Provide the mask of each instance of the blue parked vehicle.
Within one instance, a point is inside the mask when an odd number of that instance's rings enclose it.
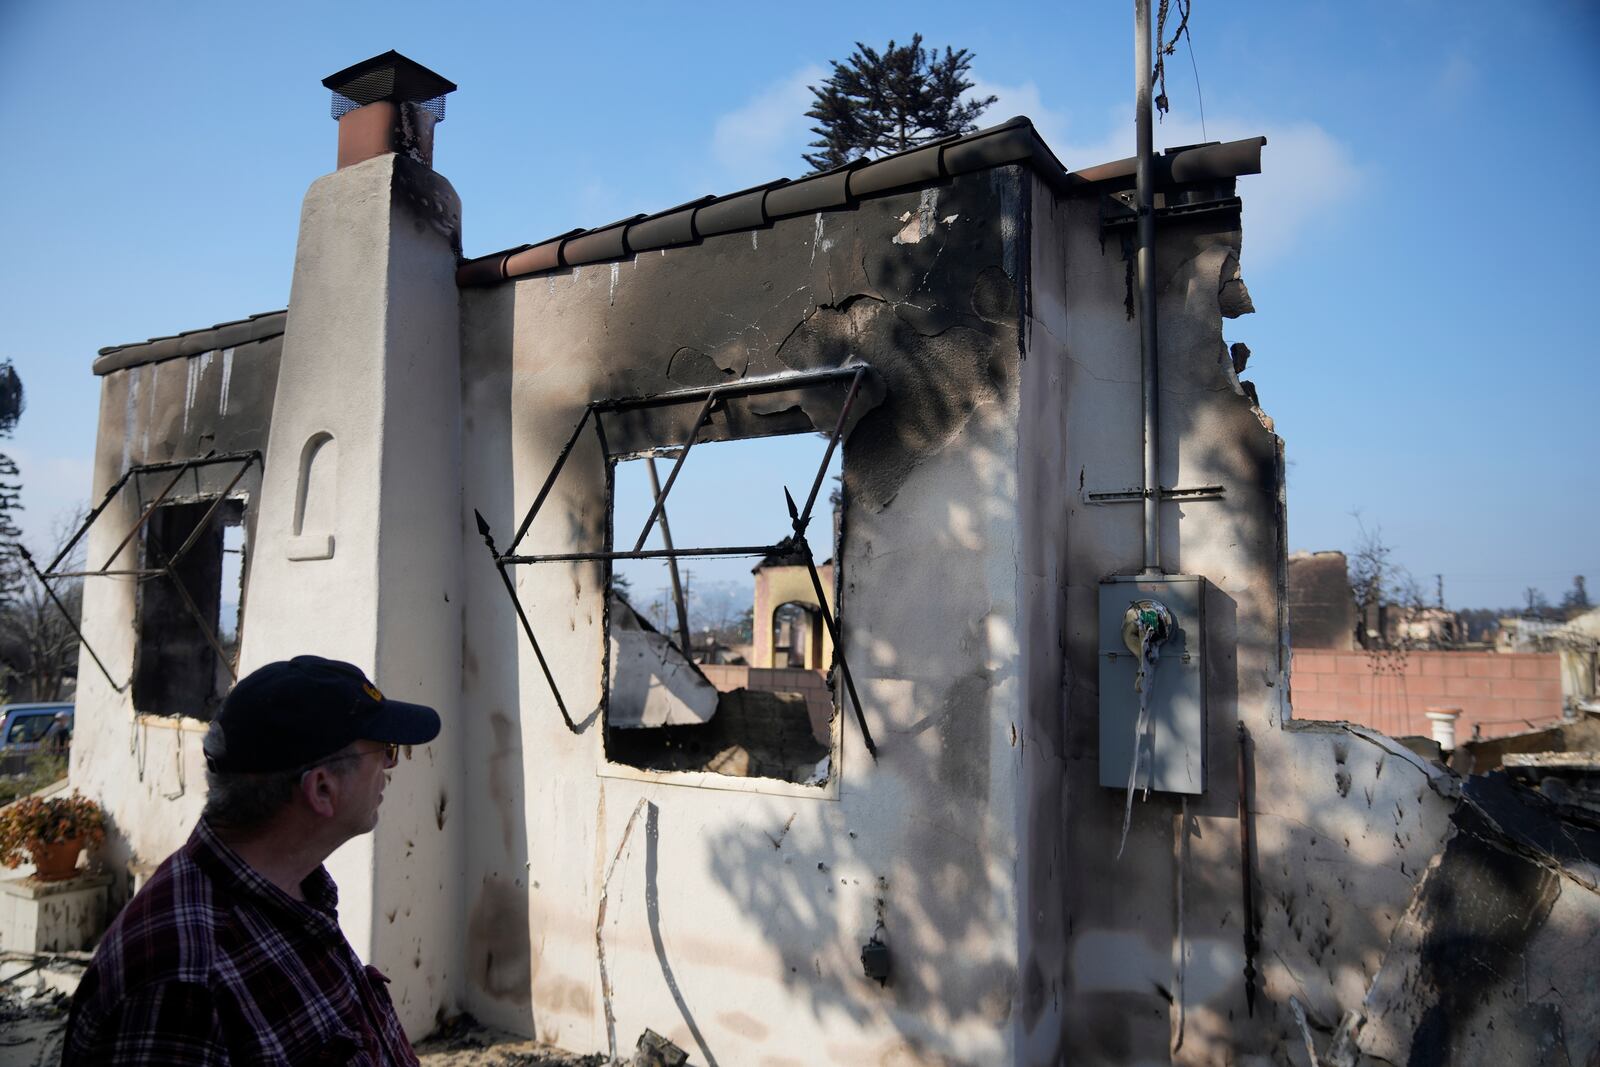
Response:
[[[15,704],[0,706],[0,775],[14,775],[26,773],[33,758],[40,750],[66,752],[70,744],[75,706],[72,702]]]

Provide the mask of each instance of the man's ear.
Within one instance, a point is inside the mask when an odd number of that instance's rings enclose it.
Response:
[[[337,777],[326,766],[319,766],[308,771],[302,776],[300,791],[309,808],[316,814],[325,818],[331,818],[335,811],[339,795],[340,784]]]

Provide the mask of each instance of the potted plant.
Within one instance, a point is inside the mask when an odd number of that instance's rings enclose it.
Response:
[[[15,869],[26,856],[34,862],[37,878],[43,881],[62,880],[74,876],[79,854],[86,846],[100,844],[105,837],[103,812],[99,805],[75,790],[69,797],[26,797],[0,810],[0,863]]]

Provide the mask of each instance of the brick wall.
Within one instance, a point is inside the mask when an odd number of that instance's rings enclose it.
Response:
[[[1435,706],[1461,707],[1456,729],[1458,740],[1471,739],[1476,726],[1486,738],[1514,733],[1559,720],[1563,714],[1559,654],[1419,651],[1375,654],[1301,648],[1293,652],[1291,686],[1293,713],[1296,719],[1346,720],[1370,726],[1394,736],[1409,735],[1432,736],[1424,711]]]
[[[799,668],[757,668],[733,665],[699,664],[700,669],[719,691],[726,692],[742,688],[773,692],[799,692],[805,697],[814,737],[823,744],[831,743],[830,722],[834,709],[833,697],[824,671]]]

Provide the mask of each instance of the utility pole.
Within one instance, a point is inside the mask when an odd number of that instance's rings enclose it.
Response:
[[[1444,591],[1442,573],[1436,573],[1437,599],[1437,605],[1442,611],[1445,607]]]
[[[1155,233],[1153,153],[1152,80],[1153,76],[1150,0],[1135,0],[1136,134],[1136,189],[1137,227],[1136,276],[1142,364],[1141,387],[1143,435],[1143,456],[1144,576],[1155,576],[1162,573],[1160,554],[1160,521],[1161,489],[1159,477],[1158,365],[1155,280],[1154,275]]]
[[[692,633],[689,627],[687,615],[687,604],[689,603],[692,574],[692,569],[685,567],[682,571],[682,580],[683,592],[682,599],[685,615],[683,625],[685,636],[685,644],[684,653],[692,658]]]

